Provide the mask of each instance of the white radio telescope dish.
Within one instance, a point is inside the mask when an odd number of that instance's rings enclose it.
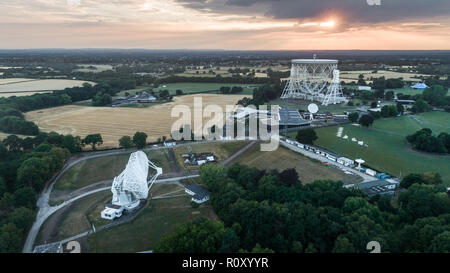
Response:
[[[308,110],[309,112],[313,114],[317,113],[319,109],[317,105],[313,103],[311,103],[310,105],[309,103]]]

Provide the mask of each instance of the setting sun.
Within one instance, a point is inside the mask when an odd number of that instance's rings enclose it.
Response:
[[[335,23],[332,19],[331,21],[325,22],[320,23],[320,26],[323,27],[329,27],[331,28],[335,26]]]

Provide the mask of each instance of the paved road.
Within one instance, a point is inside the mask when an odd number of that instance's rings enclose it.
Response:
[[[24,253],[28,253],[32,252],[35,240],[40,228],[47,218],[60,209],[78,200],[87,196],[101,191],[110,190],[111,186],[94,189],[79,195],[56,206],[50,206],[48,202],[52,186],[39,198],[38,203],[39,209],[38,214],[34,223],[30,230],[26,241],[23,250]],[[199,177],[199,175],[191,175],[189,176],[177,177],[158,180],[154,183],[169,183],[174,182],[178,183],[179,180],[187,179],[192,178]]]
[[[344,166],[336,162],[332,161],[325,157],[309,151],[303,150],[305,149],[300,148],[295,145],[289,144],[283,140],[280,139],[280,143],[281,145],[286,147],[289,149],[302,154],[308,157],[321,161],[321,162],[326,161],[330,164],[335,166],[343,170],[343,171],[347,171],[359,176],[363,178],[363,182],[366,182],[375,180],[376,178],[373,177],[360,172],[352,168]]]
[[[129,221],[133,219],[135,215],[125,215],[120,218],[116,219],[112,222],[106,225],[102,226],[94,231],[92,229],[70,237],[57,242],[52,242],[48,244],[53,244],[57,243],[64,244],[71,241],[87,236],[92,233],[111,228],[112,227],[122,224]],[[180,190],[176,191],[164,194],[154,197],[150,198],[153,200],[170,198],[177,197],[186,196],[187,194],[186,193],[174,195],[168,195],[176,192],[185,191],[183,190]],[[104,190],[108,190],[111,188],[109,187],[105,187],[91,192],[91,194],[100,191]],[[171,178],[171,180],[163,181],[159,181],[159,183],[169,182],[173,182],[175,178]],[[186,179],[191,177],[180,177],[178,180]],[[83,197],[78,198],[78,197],[73,200],[74,201],[79,199]],[[68,203],[72,202],[69,199]]]
[[[139,150],[137,149],[120,149],[118,150],[99,151],[83,153],[80,155],[72,158],[68,160],[61,171],[52,179],[47,184],[43,191],[38,198],[37,205],[39,209],[36,219],[30,230],[23,248],[23,252],[27,253],[31,252],[37,235],[41,226],[46,219],[56,211],[70,203],[77,200],[80,198],[73,198],[57,206],[50,206],[49,204],[50,196],[55,184],[63,174],[75,165],[83,161],[90,159],[114,155],[128,154]],[[213,140],[211,141],[203,141],[189,142],[178,144],[177,146],[195,145],[206,142],[225,142],[221,140]],[[165,149],[171,149],[163,146],[151,146],[143,149],[145,151]],[[100,188],[81,194],[81,198],[90,194],[100,191],[103,188]],[[175,177],[170,179],[176,179]]]

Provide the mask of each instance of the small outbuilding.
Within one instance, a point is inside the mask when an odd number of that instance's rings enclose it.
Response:
[[[191,184],[186,186],[185,187],[185,192],[190,195],[192,196],[192,201],[197,202],[195,203],[199,204],[203,203],[209,200],[210,196],[210,192],[199,185],[197,184]]]

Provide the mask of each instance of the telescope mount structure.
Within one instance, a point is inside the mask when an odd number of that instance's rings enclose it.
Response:
[[[314,55],[314,59],[296,59],[292,60],[292,64],[290,77],[281,96],[281,99],[299,99],[317,101],[323,105],[338,104],[346,102],[346,98],[343,95],[339,80],[338,60],[316,59]]]
[[[141,199],[147,199],[149,191],[158,176],[162,174],[162,168],[158,167],[149,160],[144,152],[138,151],[139,152],[132,153],[124,171],[114,179],[111,189],[113,196],[111,204],[107,204],[101,214],[102,218],[112,220],[115,218],[120,217],[124,211],[128,212],[135,209],[139,206]],[[156,173],[151,179],[147,181],[149,167],[155,170]]]

